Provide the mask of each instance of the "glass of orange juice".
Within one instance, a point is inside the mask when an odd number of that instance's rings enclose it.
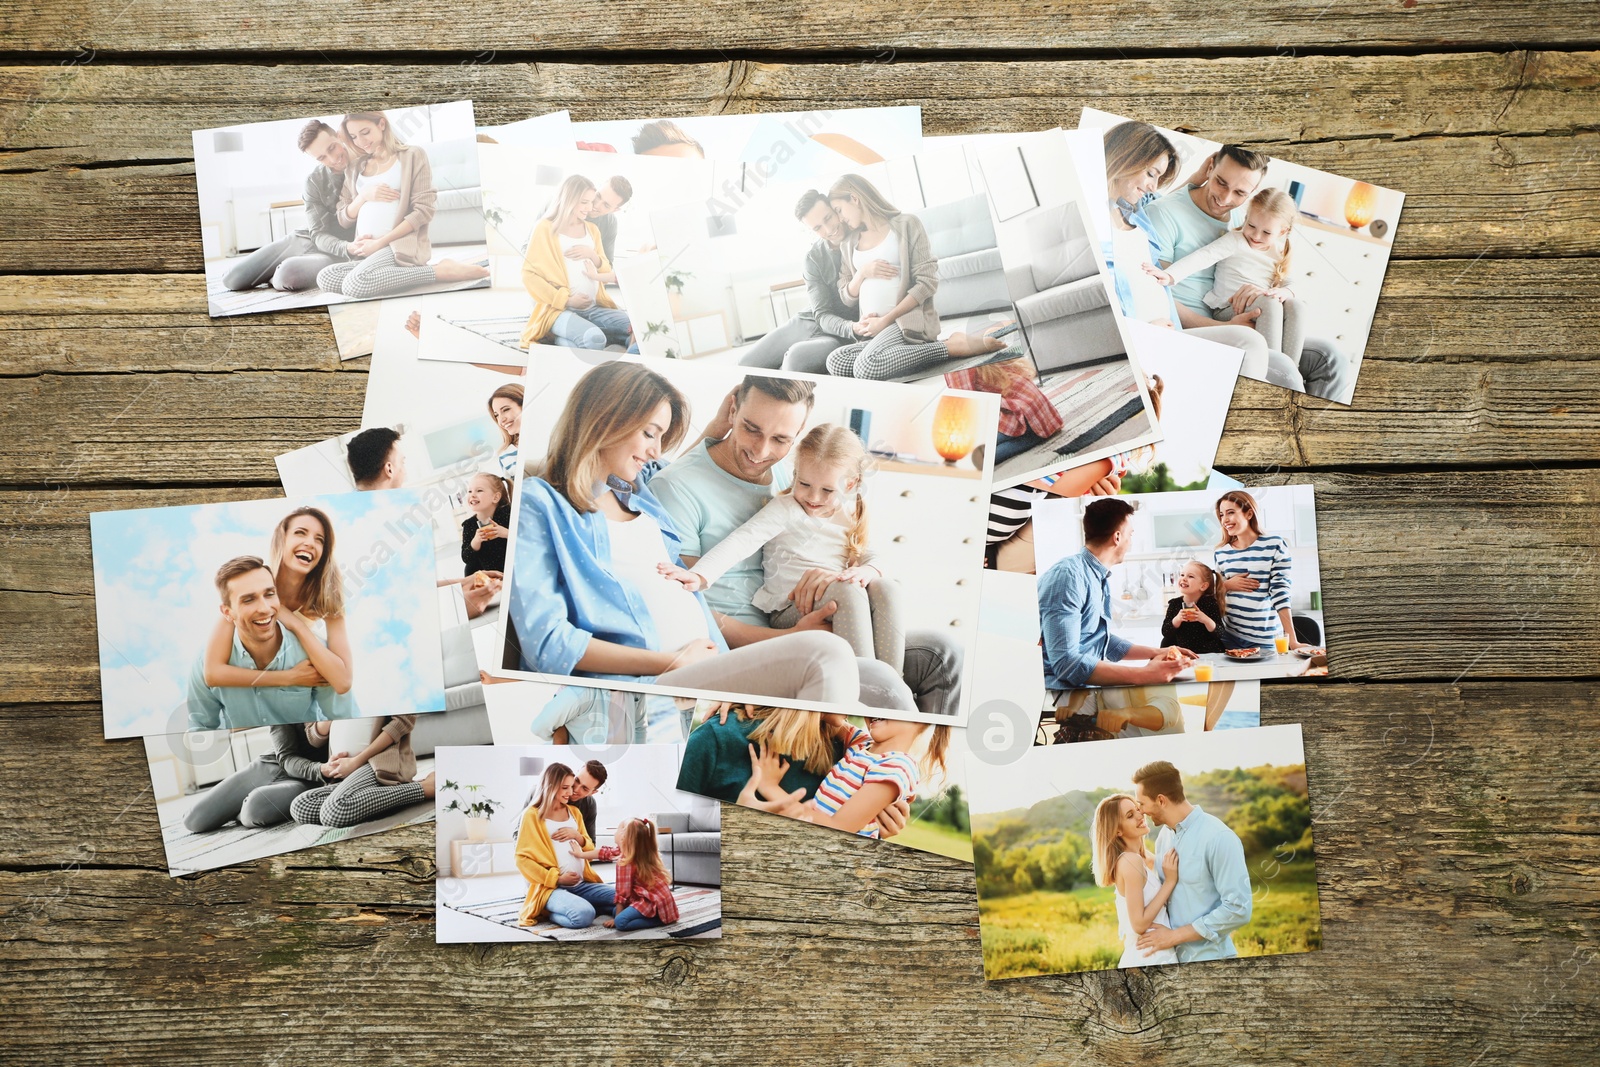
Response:
[[[1213,665],[1208,663],[1197,663],[1194,668],[1195,672],[1195,681],[1199,682],[1210,683],[1213,679]]]
[[[1281,634],[1275,637],[1274,642],[1276,652],[1280,655],[1287,653],[1288,649],[1288,639],[1286,635]]]

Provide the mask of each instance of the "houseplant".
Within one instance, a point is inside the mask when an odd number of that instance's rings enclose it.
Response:
[[[465,815],[468,839],[472,841],[487,840],[491,818],[500,805],[498,801],[476,795],[484,788],[477,784],[462,785],[447,779],[443,787],[444,792],[455,794],[442,811],[458,811]]]

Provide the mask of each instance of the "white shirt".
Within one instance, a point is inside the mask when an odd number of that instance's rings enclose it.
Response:
[[[1221,237],[1174,262],[1167,268],[1175,283],[1216,263],[1212,289],[1202,297],[1208,307],[1218,309],[1228,306],[1234,294],[1246,283],[1269,289],[1281,255],[1252,248],[1239,230],[1230,230]]]
[[[582,294],[593,297],[597,290],[597,281],[587,276],[584,270],[589,261],[582,259],[565,258],[569,292],[573,294]],[[564,258],[567,251],[575,247],[581,246],[593,249],[593,243],[588,236],[574,237],[558,234],[559,239]]]
[[[897,273],[893,278],[867,278],[861,285],[858,296],[859,313],[863,318],[870,314],[885,314],[894,308],[901,298],[903,280]],[[899,270],[900,261],[899,238],[895,231],[890,229],[881,243],[870,250],[854,249],[852,264],[857,271],[865,264],[879,260],[886,261]]]
[[[385,201],[372,200],[363,204],[358,213],[355,229],[357,236],[382,237],[391,231],[398,222],[399,200]],[[358,172],[356,184],[358,194],[376,185],[385,184],[398,191],[400,186],[400,167],[398,156],[393,164],[384,172],[369,177]]]
[[[660,528],[652,517],[639,513],[633,520],[625,522],[610,521],[607,528],[611,543],[611,563],[615,575],[638,590],[655,625],[660,650],[677,648],[692,639],[709,639],[705,614],[698,599],[678,582],[665,577],[658,571],[658,563],[669,562]]]
[[[555,853],[560,865],[560,874],[577,873],[581,878],[585,862],[582,858],[573,854],[571,850],[572,842],[553,839],[555,832],[563,828],[576,829],[576,824],[569,816],[565,821],[555,822],[547,818],[544,820],[547,832],[551,835]]]
[[[771,613],[789,606],[789,595],[805,571],[815,568],[841,570],[845,568],[847,535],[854,518],[854,498],[845,500],[833,517],[820,518],[809,515],[789,493],[777,497],[698,560],[693,569],[710,583],[758,549],[762,549],[764,583],[752,598],[753,607]],[[864,550],[858,564],[870,564],[874,554]]]
[[[1172,311],[1161,284],[1144,271],[1141,264],[1151,262],[1149,236],[1141,229],[1122,230],[1113,223],[1113,244],[1115,260],[1128,284],[1134,304],[1132,317],[1138,321],[1151,322],[1161,320],[1171,321]]]

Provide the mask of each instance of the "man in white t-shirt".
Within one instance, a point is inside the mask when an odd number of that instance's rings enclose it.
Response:
[[[794,379],[751,374],[727,396],[700,443],[649,478],[649,486],[671,516],[682,541],[681,554],[687,567],[762,509],[773,496],[789,486],[791,474],[784,460],[803,433],[813,405],[814,384]],[[858,659],[864,703],[954,717],[959,705],[962,650],[952,639],[936,630],[907,632],[903,677],[876,659]],[[753,606],[753,598],[765,579],[759,550],[726,571],[703,595],[714,610],[745,625],[746,639],[723,630],[731,646],[792,630],[769,630],[766,615]],[[790,596],[803,615],[795,629],[827,629],[837,604],[818,602],[834,573],[820,569],[807,572]]]

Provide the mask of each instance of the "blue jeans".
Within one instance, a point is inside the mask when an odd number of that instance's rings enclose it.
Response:
[[[553,343],[567,348],[599,350],[610,344],[629,345],[631,324],[625,311],[593,305],[581,310],[567,310],[558,315],[550,329],[549,336]],[[637,351],[637,346],[630,346],[628,351]]]
[[[546,903],[546,909],[552,921],[563,927],[571,929],[584,929],[592,924],[598,912],[612,913],[614,906],[615,891],[613,886],[603,883],[580,882],[574,886],[557,888]]]
[[[661,919],[654,917],[648,917],[643,915],[630,905],[617,914],[614,921],[614,928],[620,932],[656,927],[664,925]]]
[[[1002,463],[1035,447],[1044,443],[1046,439],[1030,431],[1014,438],[1001,433],[997,434],[997,441],[993,459],[996,464]]]

